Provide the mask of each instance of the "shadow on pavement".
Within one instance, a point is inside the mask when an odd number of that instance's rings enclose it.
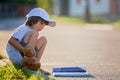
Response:
[[[86,76],[82,76],[79,78],[97,78],[93,75],[89,74]]]
[[[83,76],[73,77],[58,77],[61,78],[97,78],[93,75],[89,74],[87,76]],[[57,77],[56,76],[56,78],[57,78]]]

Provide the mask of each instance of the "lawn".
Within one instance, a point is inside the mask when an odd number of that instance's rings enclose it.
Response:
[[[75,24],[81,24],[79,25],[87,23],[96,24],[106,24],[110,23],[110,20],[106,18],[102,17],[92,17],[90,21],[88,22],[86,22],[83,18],[79,17],[73,17],[59,16],[51,16],[53,20],[54,20],[58,22],[67,23],[65,22]]]
[[[116,22],[117,27],[120,28],[120,20],[119,18]]]
[[[51,16],[51,18],[57,22],[66,23],[79,24],[84,24],[86,22],[84,20],[79,17],[72,17],[60,16]]]

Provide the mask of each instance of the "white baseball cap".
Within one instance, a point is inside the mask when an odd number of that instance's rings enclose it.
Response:
[[[48,14],[44,9],[40,8],[35,8],[31,10],[26,16],[28,18],[32,16],[38,16],[42,18],[43,20],[47,21],[49,26],[51,27],[55,27],[56,26],[56,22],[52,21],[49,16]]]

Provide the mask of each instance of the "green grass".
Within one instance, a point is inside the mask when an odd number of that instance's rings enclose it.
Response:
[[[69,23],[82,24],[88,23],[95,24],[106,24],[110,23],[110,20],[109,20],[105,18],[100,17],[96,17],[90,18],[92,19],[88,22],[87,22],[83,19],[79,17],[73,17],[59,16],[51,16],[53,20],[57,21],[58,22],[63,22],[67,23],[65,22]]]
[[[106,19],[107,18],[98,17],[94,17],[94,19],[93,17],[89,23],[96,24],[94,23],[102,24],[106,24],[110,23],[110,20]]]
[[[27,69],[25,68],[20,68],[20,66],[15,64],[14,65],[11,63],[5,66],[0,66],[0,80],[55,80],[52,78],[48,78],[50,77],[46,76],[43,74],[39,72],[36,73],[38,74],[34,74]]]
[[[4,59],[2,58],[6,59],[8,57],[4,54],[0,53],[0,59]]]
[[[23,70],[17,70],[12,64],[8,64],[10,65],[2,66],[0,68],[0,80],[18,80],[16,79],[21,80],[19,79],[23,80],[26,80],[27,76],[25,76],[23,72],[21,71]]]
[[[36,74],[32,72],[31,73],[28,69],[24,68],[21,68],[20,65],[10,63],[5,66],[0,66],[0,80],[55,80],[51,77],[49,77],[45,75],[38,71],[37,70]],[[4,58],[2,54],[0,54],[0,60],[2,60]]]
[[[79,17],[71,17],[61,16],[57,17],[59,16],[51,16],[53,20],[55,20],[57,22],[61,22],[65,23],[63,22],[67,23],[71,23],[80,24],[84,24],[86,22],[84,20]]]
[[[117,27],[120,28],[120,20],[119,18],[116,22]]]

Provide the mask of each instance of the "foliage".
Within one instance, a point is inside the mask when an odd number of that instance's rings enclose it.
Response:
[[[120,29],[120,20],[119,18],[116,22],[117,27],[119,27]]]
[[[99,17],[96,17],[92,18],[89,22],[89,23],[93,23],[104,24],[110,23],[110,20],[109,20],[105,18]]]
[[[27,80],[24,78],[26,78],[25,74],[24,76],[21,70],[18,70],[18,72],[12,64],[10,64],[3,67],[0,67],[0,80],[17,80],[15,79],[21,80],[19,79]]]
[[[55,80],[51,77],[49,77],[45,75],[38,71],[36,72],[32,72],[25,68],[21,68],[20,65],[11,63],[10,63],[5,66],[0,66],[0,80]],[[1,60],[5,58],[6,58],[4,54],[0,53],[0,58]]]
[[[47,79],[46,78],[44,75],[39,72],[36,73],[38,74],[33,74],[33,72],[31,72],[27,69],[25,68],[21,68],[20,65],[18,65],[10,63],[11,64],[9,64],[5,66],[0,66],[0,80],[50,80],[54,80],[52,78],[48,78],[47,76]]]
[[[4,59],[2,58],[6,59],[8,57],[4,54],[0,53],[0,59]]]
[[[5,0],[1,2],[7,3],[11,3],[20,4],[36,4],[36,0]]]
[[[84,20],[78,17],[72,17],[60,16],[51,16],[53,20],[55,20],[57,22],[63,22],[67,23],[65,22],[71,23],[80,24],[84,24],[86,22]]]
[[[36,2],[37,6],[43,8],[50,14],[52,13],[53,6],[54,2],[54,0],[37,0]]]
[[[17,4],[18,6],[18,4],[29,5],[35,5],[39,7],[43,8],[50,14],[54,13],[53,12],[53,5],[55,0],[1,0],[0,2],[5,3],[13,4]]]

